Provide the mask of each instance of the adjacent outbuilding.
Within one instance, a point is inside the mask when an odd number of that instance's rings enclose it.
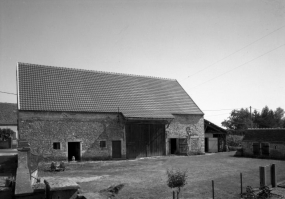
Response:
[[[47,158],[79,161],[84,160],[133,158],[166,155],[174,153],[187,154],[204,153],[204,120],[202,111],[180,85],[177,80],[142,76],[57,67],[23,63],[18,63],[17,70],[19,125],[19,133],[20,139],[25,139],[30,143],[31,151]]]
[[[272,129],[268,128],[263,128],[265,129],[250,129],[246,132],[244,137],[242,141],[242,145],[243,155],[246,156],[255,157],[272,158],[281,159],[285,159],[285,129],[283,128]]]
[[[205,119],[204,120],[205,138],[205,152],[213,153],[226,151],[226,142],[227,130],[224,129],[209,121]]]

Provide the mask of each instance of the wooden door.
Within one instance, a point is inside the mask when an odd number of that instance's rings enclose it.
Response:
[[[126,126],[126,136],[127,154],[127,158],[132,158],[145,157],[150,156],[165,155],[165,125],[161,124],[129,124],[127,125]]]
[[[120,158],[122,157],[121,150],[121,142],[120,140],[118,141],[112,141],[112,158]]]
[[[179,141],[179,154],[187,154],[188,150],[188,147],[187,138],[180,138]]]
[[[150,138],[149,142],[150,146],[150,154],[147,156],[158,156],[165,155],[165,125],[161,124],[151,124],[150,127],[150,134],[149,132]]]
[[[147,135],[145,132],[145,126],[142,124],[132,124],[126,126],[126,136],[127,154],[127,158],[132,159],[132,158],[145,157],[147,156]]]

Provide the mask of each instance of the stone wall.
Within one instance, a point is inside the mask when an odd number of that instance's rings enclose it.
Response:
[[[269,143],[269,152],[269,158],[284,159],[285,159],[285,143]],[[255,142],[243,141],[242,143],[243,155],[245,156],[252,157],[254,156],[253,151],[253,143],[257,143]],[[262,155],[261,155],[258,157],[263,157]],[[264,157],[268,157],[268,156],[265,156]]]
[[[121,140],[122,151],[121,151],[123,159],[126,155],[125,130],[122,117],[116,113],[95,113],[61,112],[42,112],[20,111],[19,114],[19,133],[20,139],[25,139],[31,144],[31,152],[42,156],[45,158],[49,158],[59,160],[67,160],[68,152],[67,150],[68,142],[80,142],[81,154],[82,160],[111,159],[112,155],[112,140]],[[60,142],[60,149],[53,149],[53,142]],[[101,149],[100,145],[100,141],[106,141],[106,147]]]
[[[166,151],[167,155],[170,154],[169,148],[169,139],[172,138],[186,138],[189,150],[188,153],[203,153],[205,152],[204,147],[204,120],[203,115],[174,115],[175,117],[167,127],[166,130]]]
[[[243,155],[246,156],[253,156],[253,149],[252,142],[242,142]]]

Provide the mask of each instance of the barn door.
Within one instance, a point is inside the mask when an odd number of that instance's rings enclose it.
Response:
[[[126,126],[126,136],[127,154],[127,158],[132,158],[145,157],[150,156],[165,155],[165,126],[162,124],[129,124],[127,125]]]
[[[149,156],[156,156],[165,155],[165,126],[162,124],[151,124],[149,133],[150,137],[149,144],[150,142],[150,154],[147,155]]]
[[[147,134],[143,131],[145,131],[145,126],[142,124],[129,124],[131,125],[126,125],[126,136],[127,154],[127,158],[129,159],[141,157],[146,157],[147,155]]]

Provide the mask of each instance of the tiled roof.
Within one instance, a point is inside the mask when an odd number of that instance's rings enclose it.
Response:
[[[13,103],[0,103],[0,125],[17,125],[17,104]]]
[[[251,129],[247,130],[243,139],[243,141],[248,141],[265,142],[285,142],[285,129],[278,129],[274,128],[276,129]]]
[[[173,114],[203,114],[202,112],[176,80],[150,77],[121,74],[86,70],[47,66],[22,63],[18,63],[19,103],[20,110],[53,111],[67,111],[90,112],[117,112],[119,107],[119,112],[122,112],[126,117],[141,118],[173,118]]]

